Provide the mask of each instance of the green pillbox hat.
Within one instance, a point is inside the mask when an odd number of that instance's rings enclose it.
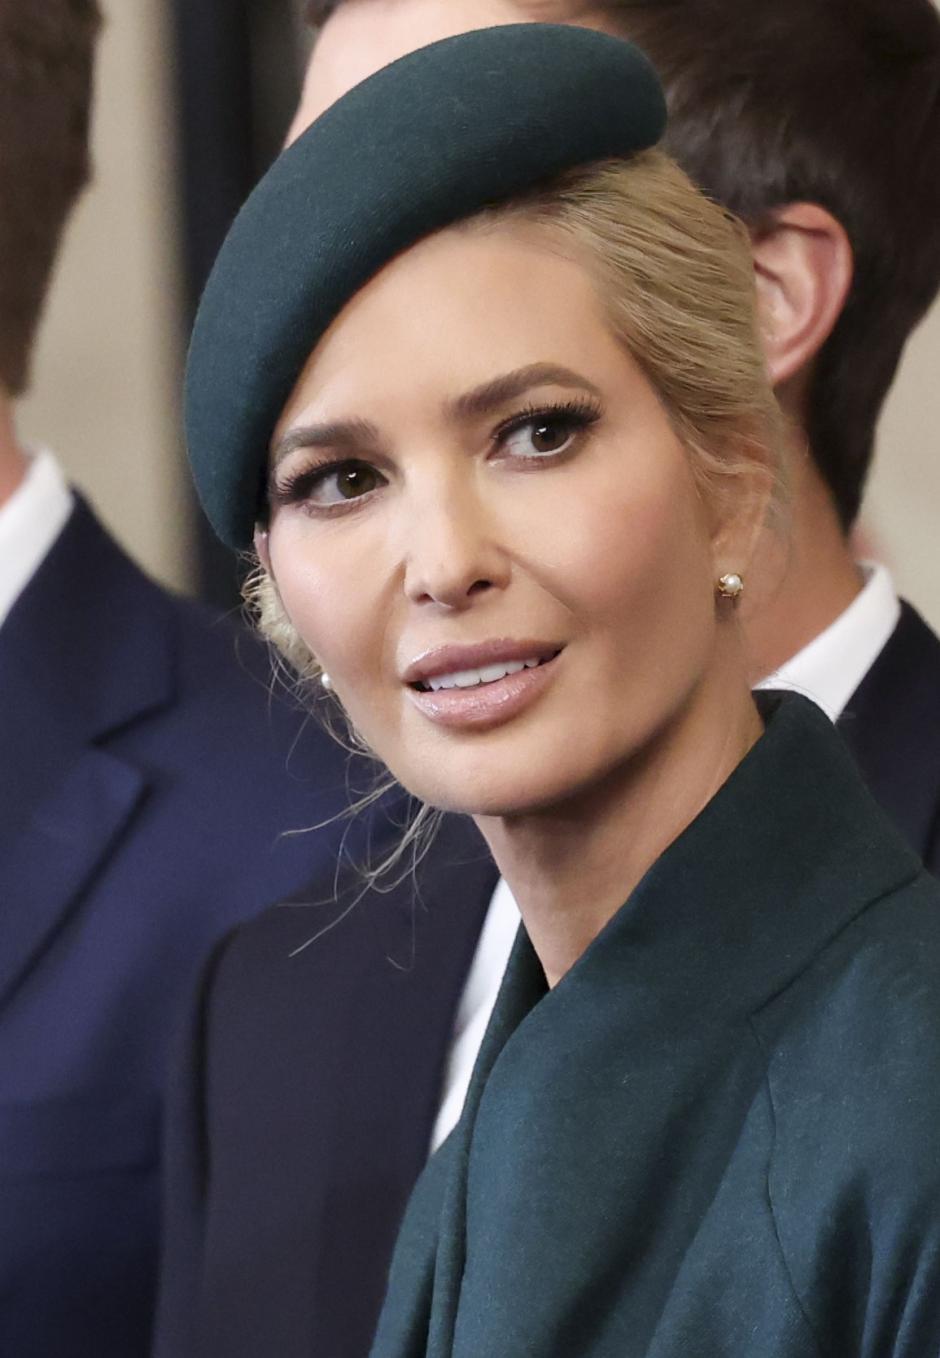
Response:
[[[602,159],[628,157],[657,143],[665,127],[665,103],[656,74],[640,50],[615,37],[568,25],[518,24],[474,31],[420,49],[374,74],[335,103],[278,159],[248,198],[222,246],[199,307],[188,359],[185,398],[186,431],[193,474],[203,507],[218,536],[234,550],[247,548],[264,507],[264,487],[269,444],[276,422],[314,346],[353,295],[396,255],[435,231],[526,191],[564,171]]]

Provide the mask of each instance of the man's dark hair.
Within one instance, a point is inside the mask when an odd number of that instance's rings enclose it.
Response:
[[[0,384],[12,395],[20,394],[27,384],[31,351],[63,227],[89,172],[88,144],[94,44],[100,18],[95,0],[0,0]]]
[[[704,190],[757,229],[774,209],[793,202],[815,202],[830,211],[847,232],[855,257],[854,280],[843,313],[817,359],[810,388],[807,430],[813,456],[833,495],[844,528],[857,516],[873,451],[876,423],[907,339],[940,288],[940,16],[931,0],[517,0],[521,13],[544,20],[600,19],[647,50],[667,86],[671,117],[665,146]],[[322,24],[341,0],[309,0],[308,16]]]
[[[756,228],[776,206],[810,201],[827,208],[846,230],[855,258],[854,282],[841,317],[817,359],[810,390],[807,430],[814,459],[832,492],[844,528],[857,516],[873,451],[876,423],[908,337],[940,289],[940,16],[931,0],[599,0],[590,7],[646,50],[663,77],[671,104],[667,147],[703,189]]]

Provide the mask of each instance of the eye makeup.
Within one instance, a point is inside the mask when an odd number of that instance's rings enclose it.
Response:
[[[535,464],[553,462],[571,452],[579,437],[601,418],[601,408],[596,401],[587,397],[554,402],[532,403],[497,425],[489,439],[499,455],[517,462]],[[272,471],[268,485],[268,499],[271,507],[302,506],[313,514],[330,515],[348,510],[387,483],[389,479],[367,458],[323,456],[323,460],[310,463],[291,472]],[[531,431],[530,451],[517,451],[513,446],[527,430]],[[331,478],[335,478],[334,497],[326,499],[315,498],[328,487]]]

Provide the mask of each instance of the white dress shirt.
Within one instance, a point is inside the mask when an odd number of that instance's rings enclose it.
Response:
[[[802,693],[817,703],[832,721],[836,721],[896,627],[901,607],[889,573],[884,566],[862,563],[865,586],[849,607],[822,633],[787,663],[759,684],[758,688],[782,688]],[[519,910],[506,883],[501,878],[494,892],[459,1006],[447,1066],[443,1097],[432,1134],[432,1150],[439,1146],[459,1119],[475,1060],[499,990],[520,920]]]
[[[73,507],[73,497],[56,460],[47,450],[41,450],[31,457],[24,479],[10,498],[0,508],[0,627],[63,529]]]
[[[778,670],[761,682],[757,687],[786,689],[802,693],[817,703],[833,722],[837,720],[895,629],[900,616],[900,603],[889,572],[883,565],[860,563],[866,584],[850,605],[831,625]]]
[[[460,1117],[471,1074],[503,977],[520,921],[519,909],[505,880],[500,879],[493,893],[458,1009],[446,1070],[443,1099],[436,1119],[432,1136],[432,1150],[441,1144]]]

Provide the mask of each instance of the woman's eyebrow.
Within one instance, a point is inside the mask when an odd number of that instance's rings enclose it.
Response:
[[[564,366],[537,362],[499,376],[447,402],[448,413],[457,418],[468,419],[488,414],[537,386],[552,385],[589,391],[600,399],[601,392],[587,378]],[[332,447],[340,450],[375,446],[380,440],[380,433],[376,425],[364,419],[352,418],[292,427],[272,448],[270,465],[274,466],[298,448]]]
[[[356,418],[292,427],[271,449],[271,465],[275,466],[289,454],[299,448],[314,448],[329,447],[341,450],[362,449],[363,445],[373,446],[380,441],[379,429],[371,422]]]
[[[541,363],[537,363],[518,369],[489,381],[454,399],[448,403],[448,410],[457,418],[467,419],[489,414],[508,402],[518,398],[531,388],[548,384],[588,391],[599,399],[601,394],[597,387],[583,376],[563,366]]]

